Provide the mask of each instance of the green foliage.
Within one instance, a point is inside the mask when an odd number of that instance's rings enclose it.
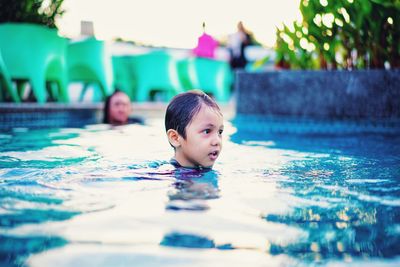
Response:
[[[295,22],[289,27],[285,26],[277,30],[277,38],[276,49],[277,57],[276,62],[278,66],[295,69],[351,69],[374,68],[384,68],[386,62],[393,68],[400,68],[400,0],[301,0],[300,9],[303,18],[301,22]]]
[[[65,12],[60,8],[64,0],[12,0],[14,1],[6,0],[0,0],[0,23],[11,22],[20,22],[33,23],[38,24],[45,25],[52,28],[56,28],[55,22],[56,18],[60,16]]]

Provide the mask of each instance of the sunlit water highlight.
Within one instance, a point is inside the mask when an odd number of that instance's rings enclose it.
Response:
[[[11,266],[157,266],[308,266],[313,264],[346,266],[350,264],[372,266],[399,266],[400,260],[400,137],[394,135],[372,134],[341,135],[305,134],[276,134],[259,131],[259,125],[244,127],[227,122],[223,152],[212,171],[176,170],[168,163],[173,152],[166,139],[162,120],[154,120],[145,125],[132,125],[110,129],[104,125],[94,125],[79,129],[48,129],[36,130],[20,129],[0,134],[0,266]]]

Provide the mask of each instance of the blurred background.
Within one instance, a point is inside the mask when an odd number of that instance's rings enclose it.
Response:
[[[222,41],[226,40],[228,34],[236,31],[236,25],[238,21],[243,21],[254,34],[256,39],[262,44],[268,47],[273,47],[275,43],[276,27],[284,23],[289,23],[300,18],[299,0],[266,1],[260,0],[250,0],[246,1],[234,0],[224,0],[214,1],[210,0],[196,1],[171,0],[167,1],[159,0],[138,1],[134,0],[117,0],[113,1],[97,0],[64,0],[63,5],[65,12],[56,22],[61,34],[71,37],[79,36],[81,21],[93,21],[95,37],[106,40],[121,39],[134,42],[138,44],[179,48],[192,48],[196,46],[198,36],[202,34],[202,23],[206,22],[206,29],[209,34]]]
[[[236,71],[242,69],[249,72],[257,72],[286,69],[341,70],[370,69],[395,69],[400,67],[400,0],[300,0],[265,1],[259,0],[237,1],[220,0],[216,1],[151,0],[147,1],[125,0],[106,1],[102,0],[30,0],[12,1],[0,0],[0,46],[1,102],[46,102],[53,101],[64,102],[88,100],[92,102],[101,102],[116,89],[124,90],[134,102],[161,100],[166,101],[176,93],[199,87],[222,102],[227,102],[234,89]],[[82,87],[70,89],[75,83],[80,83]]]

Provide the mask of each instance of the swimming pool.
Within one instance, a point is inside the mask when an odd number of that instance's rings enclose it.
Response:
[[[5,266],[296,266],[322,265],[335,266],[361,265],[372,266],[399,266],[400,260],[400,136],[384,129],[372,133],[357,125],[350,131],[348,124],[338,123],[332,131],[318,131],[318,123],[299,124],[295,122],[254,122],[243,119],[227,123],[223,152],[212,171],[173,172],[168,162],[173,153],[165,137],[162,119],[152,119],[145,125],[132,125],[111,129],[103,125],[89,125],[83,128],[15,129],[0,134],[0,265]]]

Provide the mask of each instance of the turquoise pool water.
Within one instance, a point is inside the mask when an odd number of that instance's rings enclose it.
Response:
[[[223,152],[213,171],[176,171],[168,164],[172,151],[165,137],[162,120],[152,120],[146,125],[132,125],[111,129],[103,125],[92,125],[81,128],[47,129],[32,130],[20,128],[0,133],[0,266],[251,266],[306,266],[315,265],[338,266],[400,266],[400,135],[384,129],[370,133],[354,126],[353,131],[345,124],[335,124],[335,130],[320,131],[317,124],[300,125],[295,123],[253,122],[245,119],[227,123]]]

